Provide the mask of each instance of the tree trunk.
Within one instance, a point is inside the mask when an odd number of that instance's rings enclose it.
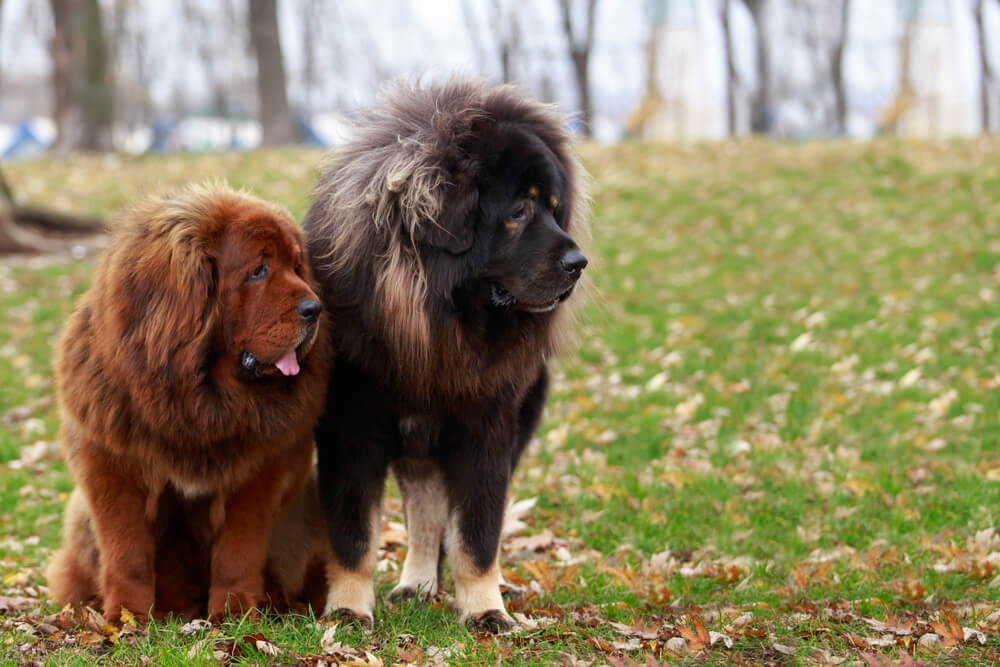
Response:
[[[112,121],[113,99],[108,53],[98,0],[50,0],[54,31],[50,47],[53,67],[54,113],[58,135],[52,150],[61,154],[77,150],[108,151],[112,149]]]
[[[48,251],[64,245],[67,239],[78,238],[83,235],[93,235],[103,231],[104,223],[97,219],[67,215],[41,209],[20,206],[16,204],[13,194],[1,171],[0,174],[0,255],[16,253],[36,253]]]
[[[593,109],[589,81],[589,61],[592,49],[596,12],[596,0],[587,0],[585,22],[585,34],[582,40],[577,40],[574,35],[571,0],[560,0],[563,29],[568,43],[570,59],[573,65],[579,103],[582,116],[582,132],[584,137],[592,138]]]
[[[841,0],[840,28],[831,54],[831,75],[835,96],[837,131],[841,134],[845,133],[847,120],[847,105],[845,85],[843,74],[843,53],[848,37],[848,24],[850,8],[850,0]]]
[[[983,14],[985,0],[976,0],[974,15],[977,31],[979,47],[980,73],[981,80],[980,109],[982,132],[987,133],[991,131],[990,114],[990,91],[992,79],[987,49],[987,38]]]
[[[257,67],[257,86],[260,109],[261,143],[266,146],[294,143],[298,135],[290,113],[287,98],[285,72],[278,27],[276,0],[248,0],[251,43],[256,57]]]
[[[2,85],[3,73],[2,68],[0,68],[0,94],[2,94]],[[4,16],[3,15],[3,0],[0,0],[0,17]],[[2,24],[2,21],[0,21],[0,24]]]
[[[770,73],[770,57],[765,22],[765,12],[766,0],[745,0],[746,5],[754,20],[756,35],[757,78],[758,82],[757,91],[752,103],[751,116],[751,130],[755,133],[766,133],[769,129],[771,124]]]
[[[589,82],[589,51],[577,50],[571,53],[582,116],[583,135],[590,139],[593,135],[592,131],[593,113]]]
[[[723,0],[721,8],[721,19],[726,66],[726,95],[728,135],[735,136],[737,132],[735,88],[737,82],[730,21],[731,9],[731,0]]]

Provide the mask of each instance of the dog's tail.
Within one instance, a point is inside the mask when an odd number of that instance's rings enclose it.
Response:
[[[46,577],[52,598],[60,604],[94,604],[99,596],[98,580],[100,565],[99,549],[91,521],[90,511],[86,498],[80,489],[76,487],[71,494],[66,508],[62,545],[53,555],[46,572]]]

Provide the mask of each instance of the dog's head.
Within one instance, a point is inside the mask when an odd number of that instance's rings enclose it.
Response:
[[[268,203],[221,186],[194,186],[165,196],[149,198],[133,210],[116,234],[107,265],[124,274],[107,276],[114,285],[108,307],[117,309],[114,319],[129,360],[171,382],[217,374],[248,380],[269,376],[296,375],[315,338],[322,309],[304,255],[301,234],[288,213]]]
[[[257,202],[244,201],[230,211],[221,211],[224,222],[215,260],[219,283],[218,288],[225,357],[238,353],[240,370],[246,378],[278,372],[286,376],[299,374],[299,360],[308,353],[313,342],[322,308],[317,295],[310,286],[311,279],[299,231],[288,214]]]
[[[588,261],[578,245],[587,238],[587,199],[582,171],[574,154],[567,118],[510,86],[491,86],[478,81],[454,80],[442,85],[422,86],[399,82],[387,89],[379,106],[366,114],[356,128],[356,138],[332,153],[316,190],[316,200],[305,222],[311,256],[324,276],[324,285],[331,307],[358,308],[361,294],[370,294],[371,322],[404,366],[424,367],[437,348],[433,327],[453,326],[447,312],[469,320],[473,312],[501,318],[515,329],[525,317],[545,328],[573,292]]]
[[[477,237],[483,256],[475,259],[477,266],[474,280],[489,283],[489,299],[492,306],[536,313],[550,312],[571,295],[588,261],[568,232],[571,200],[567,172],[555,153],[530,126],[491,124],[488,129],[484,128],[474,150],[477,155],[475,184],[477,205],[462,221],[459,216],[443,218],[454,226],[453,234]]]
[[[434,299],[453,299],[455,290],[480,293],[492,307],[534,313],[550,312],[570,296],[588,261],[573,236],[586,233],[586,197],[565,117],[510,86],[491,87],[474,81],[453,81],[441,86],[414,89],[403,84],[389,91],[383,107],[376,111],[356,148],[366,154],[355,161],[347,149],[338,179],[357,170],[365,180],[364,206],[375,208],[368,216],[388,239],[390,253],[396,247],[404,256],[412,250],[425,286]],[[391,273],[405,261],[387,267]],[[374,173],[368,174],[367,165],[374,164]]]

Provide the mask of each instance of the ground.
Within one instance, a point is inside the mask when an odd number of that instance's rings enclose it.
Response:
[[[58,542],[62,507],[72,483],[57,454],[58,416],[52,402],[51,348],[55,337],[94,269],[92,256],[0,260],[0,657],[10,663],[42,662],[152,664],[347,664],[642,664],[684,662],[826,664],[976,664],[1000,660],[1000,138],[944,143],[738,143],[685,147],[641,143],[580,147],[593,179],[592,287],[575,336],[558,363],[544,425],[516,475],[502,561],[522,628],[501,638],[471,633],[457,622],[442,598],[429,605],[379,606],[373,634],[307,617],[239,619],[208,628],[165,622],[119,632],[89,612],[60,611],[45,599],[44,564]],[[111,217],[148,189],[219,176],[304,214],[321,155],[304,149],[238,154],[131,158],[93,157],[4,164],[11,186],[34,204]],[[388,592],[406,551],[399,501],[391,495],[383,534],[378,591]]]

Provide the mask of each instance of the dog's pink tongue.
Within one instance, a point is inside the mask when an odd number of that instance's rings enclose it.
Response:
[[[300,369],[297,359],[295,350],[293,349],[276,362],[275,364],[282,374],[286,376],[295,375],[299,373]]]

